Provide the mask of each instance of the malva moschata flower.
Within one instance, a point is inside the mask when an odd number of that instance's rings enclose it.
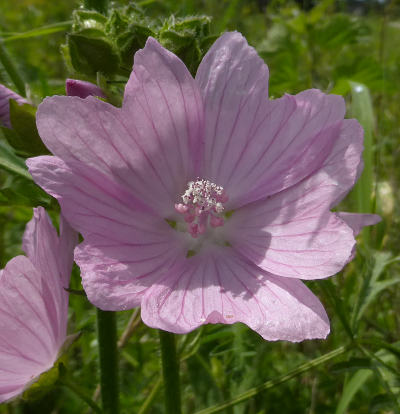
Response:
[[[60,223],[60,238],[57,233],[44,209],[40,207],[35,209],[33,218],[27,225],[23,240],[23,248],[27,256],[18,256],[9,261],[4,269],[0,273],[0,403],[8,400],[20,394],[43,373],[52,367],[66,338],[69,294],[65,289],[69,287],[69,282],[73,260],[73,249],[77,242],[77,235],[61,216]]]
[[[53,155],[28,159],[27,164],[35,182],[57,199],[67,220],[83,235],[84,240],[75,250],[75,259],[81,270],[83,285],[90,301],[103,310],[123,310],[141,305],[142,320],[149,326],[177,333],[186,333],[205,323],[244,323],[268,340],[300,340],[326,337],[329,331],[329,320],[321,303],[301,281],[328,277],[340,271],[351,258],[355,243],[352,222],[360,226],[376,223],[377,217],[372,215],[342,216],[330,211],[348,192],[360,174],[363,132],[357,121],[344,119],[345,103],[341,97],[312,90],[268,101],[268,67],[238,32],[222,34],[205,56],[194,80],[182,61],[152,38],[135,54],[133,71],[127,84],[122,109],[89,96],[85,99],[57,96],[46,98],[36,114],[40,136]]]

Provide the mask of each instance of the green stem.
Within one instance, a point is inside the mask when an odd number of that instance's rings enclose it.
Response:
[[[181,414],[181,402],[179,376],[179,365],[176,353],[176,347],[174,334],[161,330],[159,331],[161,351],[162,369],[163,373],[166,414]]]
[[[97,308],[98,341],[99,345],[100,369],[100,381],[102,404],[103,412],[106,414],[118,414],[119,410],[119,395],[118,372],[117,335],[116,320],[116,316],[115,312],[103,311]]]
[[[18,93],[24,97],[26,96],[26,92],[25,85],[24,81],[17,68],[7,51],[2,41],[0,41],[0,61],[4,68],[7,73],[13,82],[16,88]]]
[[[264,391],[268,390],[289,380],[315,367],[325,363],[330,360],[344,353],[354,346],[352,345],[348,346],[344,346],[340,347],[335,350],[304,364],[287,373],[272,380],[270,380],[239,395],[235,398],[225,402],[213,406],[197,412],[196,414],[210,414],[220,412],[230,407],[234,406],[251,398]]]
[[[84,401],[92,408],[93,412],[101,414],[102,412],[99,406],[87,395],[83,392],[81,387],[70,381],[64,378],[60,381],[62,385],[67,388],[75,394]]]

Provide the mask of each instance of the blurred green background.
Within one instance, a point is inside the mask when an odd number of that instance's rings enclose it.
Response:
[[[158,34],[188,16],[205,15],[211,17],[207,37],[228,30],[239,30],[257,50],[270,68],[270,94],[272,98],[310,88],[343,95],[348,105],[348,116],[357,118],[365,128],[364,173],[358,185],[341,205],[339,210],[378,213],[384,220],[372,230],[366,230],[360,235],[357,256],[340,274],[330,279],[308,284],[324,303],[332,323],[332,332],[326,341],[308,341],[300,344],[266,342],[244,325],[226,326],[207,326],[179,339],[184,413],[192,413],[230,399],[260,384],[284,374],[298,366],[356,340],[356,346],[341,356],[306,372],[223,411],[228,414],[292,413],[328,414],[400,413],[399,337],[400,327],[399,185],[400,181],[400,1],[355,1],[171,0],[145,0],[136,4],[141,8],[129,30],[135,33],[135,24],[147,25]],[[66,44],[66,34],[78,32],[77,21],[72,28],[73,11],[82,5],[77,1],[20,0],[0,2],[0,37],[26,83],[29,98],[37,105],[47,95],[64,94],[65,78],[72,77],[96,81],[96,76],[78,71],[64,60],[61,45]],[[121,335],[132,317],[134,332],[121,351],[121,403],[123,413],[163,413],[162,388],[159,380],[158,335],[142,324],[138,315],[130,312],[118,312],[118,327]],[[33,205],[44,204],[56,218],[57,206],[25,179],[10,172],[0,171],[0,248],[1,268],[11,257],[21,253],[20,240],[26,222],[30,219]],[[82,331],[82,336],[69,353],[68,375],[86,396],[93,397],[98,384],[97,343],[95,328],[95,310],[83,296],[71,295],[69,332]],[[81,397],[63,385],[57,384],[44,398],[29,402],[17,401],[0,407],[0,413],[85,413],[90,411]],[[131,48],[122,57],[118,35],[105,30],[89,35],[105,37],[121,58],[121,65],[103,81],[118,81],[112,88],[114,93],[121,92],[127,74],[122,62],[131,59]],[[0,82],[15,90],[15,86],[5,70],[0,69]],[[192,60],[191,47],[177,50],[182,58]],[[79,271],[75,268],[72,283],[74,288],[80,289]],[[129,1],[115,1],[109,6],[122,9]],[[208,49],[206,40],[199,49],[199,56]]]

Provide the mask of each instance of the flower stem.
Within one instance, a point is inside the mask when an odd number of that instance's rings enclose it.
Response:
[[[100,381],[102,404],[104,414],[118,414],[119,410],[119,395],[118,372],[117,338],[116,317],[115,312],[103,311],[97,308],[98,341],[99,345],[100,369]]]
[[[181,398],[180,393],[179,370],[179,364],[176,353],[175,334],[160,330],[159,333],[160,339],[161,353],[162,367],[164,383],[164,387],[166,414],[181,414]]]
[[[26,97],[25,83],[16,66],[12,60],[5,47],[3,44],[3,41],[0,41],[0,61],[4,68],[7,73],[13,82],[16,88],[18,93],[24,97]]]

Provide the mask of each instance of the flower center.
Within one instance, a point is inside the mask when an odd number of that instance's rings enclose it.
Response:
[[[189,181],[187,190],[181,197],[183,202],[175,205],[176,211],[183,215],[184,220],[187,224],[187,228],[192,237],[196,238],[200,235],[205,233],[209,225],[212,227],[219,227],[224,225],[224,219],[222,215],[224,208],[223,204],[229,200],[223,188],[207,180],[198,178],[196,181]]]

